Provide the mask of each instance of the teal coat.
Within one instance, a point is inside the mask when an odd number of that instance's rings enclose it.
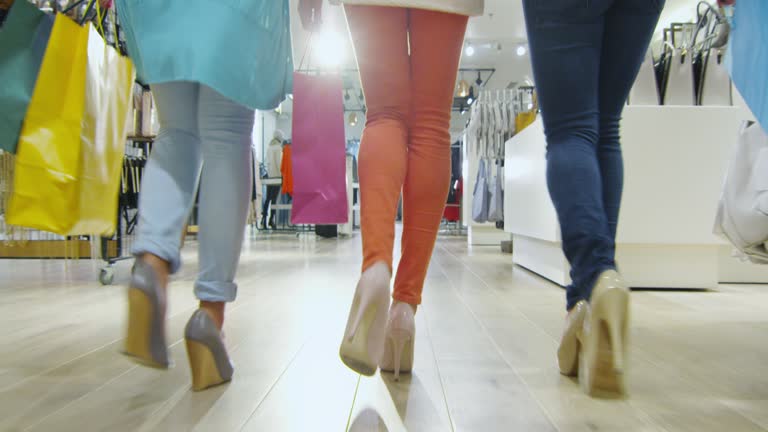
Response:
[[[274,108],[291,92],[293,67],[289,18],[289,0],[117,0],[117,9],[129,52],[141,81],[150,84],[178,81],[196,82],[209,86],[225,96],[250,108],[266,110]]]

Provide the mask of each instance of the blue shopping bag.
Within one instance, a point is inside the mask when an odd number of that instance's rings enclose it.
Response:
[[[11,8],[6,22],[0,30],[0,87],[0,149],[14,154],[21,129],[34,88],[53,25],[53,17],[45,14],[27,1],[16,1]]]
[[[755,117],[764,128],[768,128],[768,25],[768,0],[739,0],[736,4],[726,61],[726,65],[737,88]]]

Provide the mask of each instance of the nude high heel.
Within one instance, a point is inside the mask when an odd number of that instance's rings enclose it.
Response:
[[[390,309],[389,320],[387,327],[385,351],[380,366],[381,370],[389,372],[393,370],[395,380],[399,380],[400,373],[410,373],[413,366],[415,338],[415,328],[414,309],[410,304],[399,302],[395,302]]]
[[[123,353],[134,361],[143,365],[155,368],[166,369],[170,366],[165,334],[165,313],[166,305],[164,292],[160,285],[156,272],[152,267],[141,259],[137,259],[134,265],[128,292],[128,323]]]
[[[578,376],[579,355],[581,347],[580,340],[582,336],[582,330],[589,305],[586,301],[582,300],[577,303],[569,312],[566,318],[566,323],[558,350],[558,363],[561,374],[568,376]]]
[[[363,375],[370,376],[376,372],[384,350],[385,334],[390,297],[390,286],[391,272],[386,264],[380,262],[373,265],[364,271],[357,286],[339,353],[342,360],[349,368]]]
[[[592,294],[584,323],[579,364],[579,378],[583,391],[591,396],[602,394],[620,396],[626,394],[625,378],[626,374],[626,361],[629,315],[629,301],[630,291],[619,274],[613,270],[608,270],[599,276]]]
[[[199,391],[230,381],[233,375],[234,369],[229,359],[221,333],[211,317],[205,311],[198,309],[191,317],[185,329],[185,340],[192,376],[192,387],[194,391]]]

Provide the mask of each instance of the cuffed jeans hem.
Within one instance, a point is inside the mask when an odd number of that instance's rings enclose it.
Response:
[[[421,297],[419,296],[410,296],[406,294],[399,294],[395,293],[392,297],[394,300],[412,305],[417,305],[417,306],[421,304]]]
[[[132,250],[132,254],[137,257],[143,254],[148,253],[156,256],[164,260],[169,263],[170,273],[173,274],[177,272],[181,265],[181,260],[179,251],[152,241],[144,240],[139,239],[135,244]]]
[[[194,291],[195,295],[200,301],[215,302],[232,302],[236,299],[237,293],[237,284],[230,282],[204,281],[199,280],[195,282]]]

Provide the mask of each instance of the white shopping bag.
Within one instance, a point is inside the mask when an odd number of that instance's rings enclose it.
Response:
[[[726,238],[753,263],[768,264],[768,250],[765,245],[768,240],[768,136],[758,123],[751,123],[743,128],[727,172],[715,222],[715,233]]]

